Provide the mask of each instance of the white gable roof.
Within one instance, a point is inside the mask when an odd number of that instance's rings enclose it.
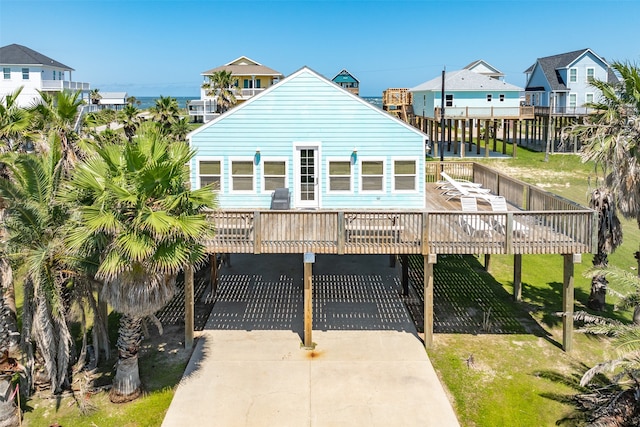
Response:
[[[445,73],[445,91],[523,91],[523,88],[465,69]],[[442,77],[440,76],[419,85],[409,90],[410,92],[429,91],[440,91],[442,86]]]

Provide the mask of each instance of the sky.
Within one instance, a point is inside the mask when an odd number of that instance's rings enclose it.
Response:
[[[524,72],[537,58],[587,48],[609,61],[640,62],[640,0],[512,0],[508,1],[454,0],[443,1],[427,0],[300,0],[296,1],[202,0],[0,0],[0,46],[16,43],[29,47],[74,69],[72,80],[89,83],[103,92],[124,91],[133,96],[198,96],[203,79],[202,72],[246,56],[287,76],[305,65],[330,79],[345,68],[360,80],[360,96],[380,96],[386,88],[411,88],[439,76],[443,70],[458,70],[476,60],[482,59],[503,72],[507,82],[522,87],[526,84]]]

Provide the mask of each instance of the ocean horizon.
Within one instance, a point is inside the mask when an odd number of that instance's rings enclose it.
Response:
[[[142,110],[148,109],[154,106],[156,99],[160,99],[160,96],[137,96],[133,95],[140,104],[136,107]],[[199,96],[171,96],[176,99],[180,108],[185,109],[187,104],[190,100],[195,100],[200,99]],[[382,108],[382,97],[362,96],[362,99],[379,108]]]

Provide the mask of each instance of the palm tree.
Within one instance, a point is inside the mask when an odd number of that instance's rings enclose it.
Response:
[[[62,157],[61,166],[67,171],[82,157],[82,153],[78,145],[78,136],[74,128],[75,122],[78,115],[78,110],[83,102],[80,97],[81,91],[72,92],[64,90],[53,95],[43,92],[39,92],[42,98],[42,102],[31,108],[35,118],[35,128],[42,132],[44,142],[48,139],[50,145],[52,138],[58,139],[61,145]]]
[[[126,98],[126,100],[127,104],[133,106],[139,106],[141,105],[141,101],[139,100],[134,96],[130,96]]]
[[[72,182],[76,200],[82,203],[77,226],[68,238],[69,247],[96,260],[95,278],[103,283],[100,294],[121,316],[117,347],[119,356],[110,399],[116,403],[136,399],[142,391],[138,368],[138,355],[141,339],[141,321],[164,306],[174,294],[176,274],[186,265],[197,265],[204,261],[205,255],[202,238],[210,236],[212,229],[201,210],[214,206],[211,188],[189,190],[187,166],[195,153],[183,142],[177,142],[167,139],[154,123],[143,123],[136,138],[126,145],[109,145],[96,149],[95,153],[79,166]]]
[[[22,85],[12,93],[5,96],[0,100],[0,152],[13,151],[18,148],[29,139],[33,138],[33,134],[28,130],[31,123],[31,116],[28,110],[19,107],[17,103],[17,99],[23,88]]]
[[[160,96],[160,98],[156,99],[154,107],[150,108],[151,115],[153,120],[161,125],[161,128],[165,135],[169,135],[171,131],[171,127],[180,120],[180,112],[178,103],[176,99],[168,96],[166,97]]]
[[[118,112],[118,117],[119,121],[123,124],[123,128],[126,136],[130,142],[141,122],[138,116],[140,110],[131,104],[127,104],[123,109]]]
[[[13,263],[24,287],[24,298],[22,318],[22,339],[26,349],[28,376],[32,380],[34,371],[34,352],[38,352],[44,360],[45,373],[50,383],[52,392],[56,393],[69,383],[69,371],[72,341],[67,319],[70,284],[72,279],[69,266],[69,253],[63,241],[63,229],[69,217],[69,210],[55,200],[61,187],[62,171],[58,166],[61,156],[60,145],[53,145],[50,151],[37,156],[25,154],[8,154],[1,159],[11,170],[11,179],[0,179],[0,195],[8,206],[4,221],[7,231],[7,254]]]
[[[187,117],[181,117],[178,121],[173,124],[171,128],[170,135],[173,138],[179,141],[186,141],[186,137],[190,130],[189,121]]]
[[[224,113],[234,106],[237,102],[233,81],[232,73],[229,71],[221,70],[213,73],[213,75],[209,76],[209,81],[203,84],[202,87],[206,92],[204,93],[208,96],[213,96],[216,100],[217,108],[220,113]]]
[[[100,99],[102,99],[102,97],[100,93],[99,94],[99,89],[96,88],[91,90],[89,96],[90,96],[90,100],[92,104],[98,104]]]
[[[592,261],[594,267],[602,269],[608,267],[608,254],[612,253],[622,242],[622,227],[618,218],[615,207],[615,201],[612,195],[607,188],[603,187],[597,189],[592,192],[590,203],[590,207],[598,213],[598,249]],[[598,274],[592,277],[591,292],[587,304],[589,308],[600,311],[604,309],[607,289],[607,280],[605,275]]]
[[[617,208],[624,217],[635,219],[640,228],[640,150],[638,146],[640,139],[640,71],[638,67],[629,63],[614,62],[611,67],[622,77],[619,83],[595,80],[590,84],[602,93],[601,99],[594,103],[586,105],[595,111],[585,124],[574,127],[573,132],[583,143],[581,154],[584,161],[594,161],[597,167],[601,167],[604,177],[604,184],[611,192],[616,202]],[[635,253],[640,265],[640,250]]]
[[[580,413],[571,418],[587,420],[591,425],[616,426],[634,426],[640,424],[640,406],[637,401],[640,394],[640,325],[636,322],[627,324],[579,311],[576,315],[577,320],[587,322],[582,331],[590,334],[612,336],[618,353],[616,358],[604,361],[587,370],[582,376],[579,386],[587,388],[573,398],[574,404],[578,407]],[[617,267],[609,267],[604,269],[594,268],[586,274],[607,276],[616,287],[627,290],[617,293],[622,297],[617,308],[621,309],[637,307],[640,302],[640,277]],[[603,381],[602,374],[612,373],[609,379]]]

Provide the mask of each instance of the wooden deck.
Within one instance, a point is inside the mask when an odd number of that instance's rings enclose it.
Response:
[[[300,253],[311,252],[322,254],[576,254],[593,252],[596,215],[594,211],[478,164],[469,162],[428,162],[427,167],[426,209],[421,211],[403,210],[219,210],[211,212],[209,217],[215,224],[217,232],[215,238],[205,243],[208,251],[214,253]],[[436,183],[441,168],[457,179],[463,178],[480,183],[494,194],[504,196],[509,204],[508,212],[492,212],[489,204],[479,201],[477,213],[462,213],[459,198],[445,199],[437,188]],[[470,218],[472,223],[485,223],[493,225],[479,232],[468,225]]]

